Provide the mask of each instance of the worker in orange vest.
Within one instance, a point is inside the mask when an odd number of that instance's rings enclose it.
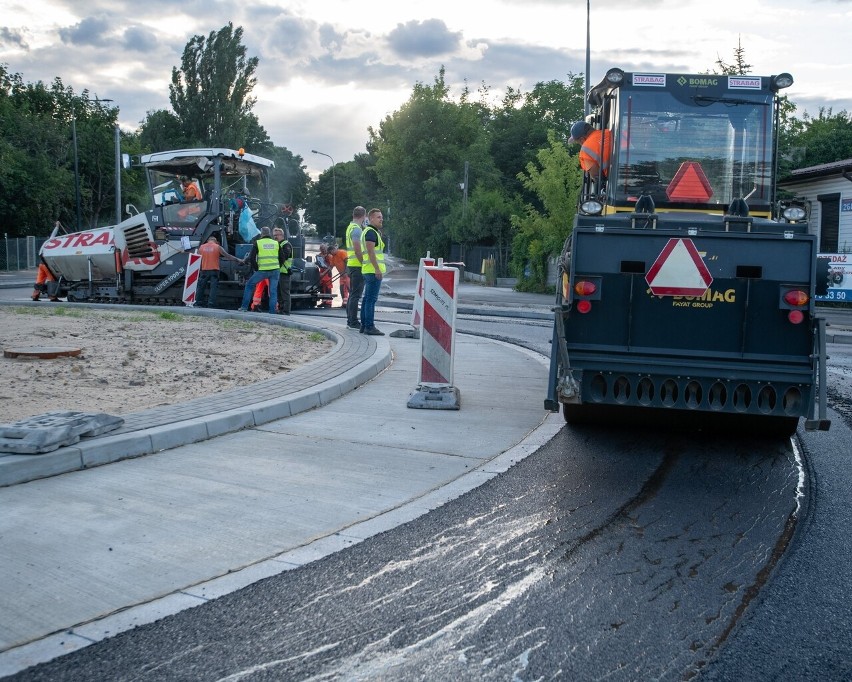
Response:
[[[349,295],[349,277],[347,273],[347,265],[348,254],[346,250],[340,247],[335,243],[328,245],[328,254],[327,259],[337,271],[339,289],[342,300],[342,306],[346,307]]]
[[[595,129],[588,123],[584,121],[578,121],[571,126],[571,135],[568,140],[569,143],[577,143],[581,145],[578,159],[580,165],[583,170],[593,176],[597,176],[599,171],[603,170],[603,176],[607,175],[611,157],[612,143],[612,135],[610,130],[603,131]]]
[[[42,293],[48,293],[48,282],[55,282],[56,279],[47,267],[45,263],[41,262],[38,267],[33,293],[31,297],[33,301],[38,301]],[[58,297],[54,295],[49,297],[49,301],[59,301]]]

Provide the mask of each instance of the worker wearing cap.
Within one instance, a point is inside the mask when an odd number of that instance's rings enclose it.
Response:
[[[582,170],[596,177],[602,169],[603,175],[607,175],[611,156],[612,142],[612,136],[609,130],[602,131],[595,129],[588,123],[584,121],[578,121],[571,126],[571,135],[567,142],[580,144],[579,163]]]

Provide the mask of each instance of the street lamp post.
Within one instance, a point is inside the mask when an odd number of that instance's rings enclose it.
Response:
[[[116,123],[114,133],[115,161],[114,159],[115,171],[115,216],[116,224],[121,223],[121,184],[120,177],[121,163],[120,140],[120,129],[118,123]],[[114,99],[100,99],[96,97],[92,101],[99,103],[113,103]]]
[[[337,227],[336,216],[336,188],[335,165],[334,160],[331,155],[315,150],[310,150],[315,154],[326,156],[331,160],[333,181],[333,234],[336,239],[336,231]]]
[[[116,224],[121,222],[122,211],[121,188],[121,162],[120,139],[120,128],[118,122],[115,125],[115,198]]]
[[[81,208],[80,185],[79,173],[78,150],[76,126],[76,115],[72,104],[72,138],[74,158],[75,197],[76,205],[76,227],[78,232],[81,231]]]

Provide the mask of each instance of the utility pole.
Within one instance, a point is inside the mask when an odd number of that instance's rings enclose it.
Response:
[[[590,107],[587,96],[590,88],[590,0],[587,0],[587,25],[586,48],[585,77],[584,110],[586,117],[590,112]]]
[[[72,104],[72,138],[74,158],[75,197],[76,205],[76,228],[78,232],[82,230],[81,223],[81,206],[80,187],[78,149],[76,126],[76,115]]]
[[[335,162],[331,155],[315,150],[310,150],[316,154],[326,156],[331,160],[332,178],[333,176],[333,226],[332,233],[336,239],[337,222],[336,217],[336,189],[335,166]]]
[[[120,128],[118,122],[115,125],[115,202],[116,224],[120,223],[122,218],[121,178],[121,162],[120,139]]]
[[[468,184],[469,166],[469,162],[465,160],[464,167],[464,179],[462,188],[463,190],[463,219],[467,218],[466,217],[466,213],[468,201]]]

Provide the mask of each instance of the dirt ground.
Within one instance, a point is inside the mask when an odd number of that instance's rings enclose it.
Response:
[[[333,343],[318,333],[305,332],[274,325],[186,316],[166,311],[144,312],[98,311],[45,305],[37,308],[0,308],[0,349],[42,347],[82,348],[80,356],[49,359],[0,358],[0,423],[7,423],[57,410],[70,410],[121,415],[165,404],[172,404],[267,379],[270,368],[282,374],[332,351]]]

